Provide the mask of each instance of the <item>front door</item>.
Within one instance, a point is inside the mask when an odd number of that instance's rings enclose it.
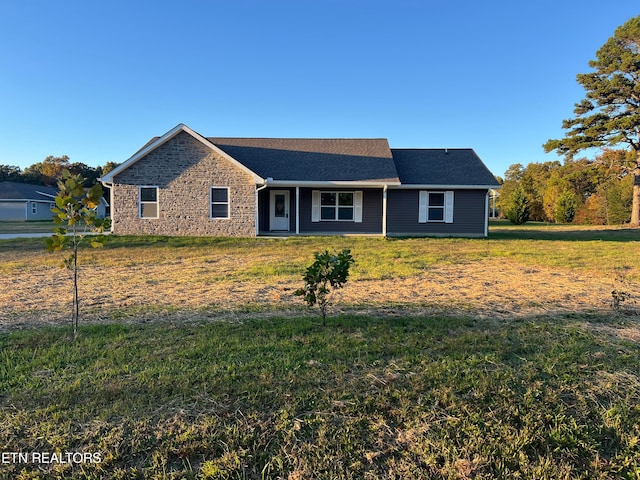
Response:
[[[289,213],[290,207],[289,194],[289,190],[272,190],[270,193],[270,231],[289,231]]]

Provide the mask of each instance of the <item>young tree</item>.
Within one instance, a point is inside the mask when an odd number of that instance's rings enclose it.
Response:
[[[596,52],[596,59],[588,63],[595,71],[590,73],[577,75],[577,81],[585,88],[586,98],[574,106],[575,117],[563,121],[562,127],[568,130],[564,139],[550,139],[544,146],[546,152],[555,151],[571,159],[577,152],[591,148],[604,148],[626,143],[635,154],[632,160],[624,163],[623,167],[633,176],[633,202],[631,220],[631,226],[640,227],[640,16],[636,16],[615,30],[615,34]]]
[[[297,296],[303,296],[309,307],[318,304],[322,317],[323,326],[326,326],[326,315],[329,302],[330,286],[335,289],[342,288],[347,281],[350,265],[356,262],[355,261],[347,248],[338,254],[332,256],[326,249],[324,253],[314,253],[315,259],[313,264],[308,267],[303,277],[305,283],[305,287],[298,289],[293,293]]]
[[[57,225],[52,236],[46,239],[46,244],[49,251],[68,251],[62,265],[71,271],[73,278],[73,296],[72,319],[75,339],[77,334],[79,314],[78,277],[78,248],[88,232],[94,232],[101,233],[110,226],[110,218],[98,218],[96,209],[102,196],[102,188],[98,183],[86,191],[85,186],[86,179],[79,175],[73,175],[66,169],[62,173],[63,180],[58,182],[59,191],[55,199],[56,206],[52,210],[54,220]],[[101,235],[91,236],[90,246],[94,248],[102,247],[106,239]]]

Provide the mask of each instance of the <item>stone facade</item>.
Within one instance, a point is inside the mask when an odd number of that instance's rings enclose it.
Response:
[[[255,220],[255,185],[252,177],[222,156],[211,150],[187,133],[183,131],[114,177],[112,191],[113,233],[127,235],[150,234],[166,235],[231,236],[250,237],[256,235]],[[139,218],[139,190],[141,186],[158,187],[158,218]],[[211,218],[211,187],[229,187],[229,218]]]

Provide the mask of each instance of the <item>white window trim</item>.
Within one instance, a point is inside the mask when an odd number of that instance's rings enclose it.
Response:
[[[31,214],[33,215],[37,215],[38,208],[38,204],[35,202],[31,202]]]
[[[363,192],[360,190],[351,191],[339,190],[312,190],[312,222],[345,222],[360,223],[362,222],[363,200]],[[332,206],[328,205],[324,205],[324,207],[331,207],[335,208],[336,214],[336,218],[330,219],[321,219],[321,210],[323,206],[321,203],[321,195],[322,193],[336,194],[336,205]],[[346,193],[351,193],[353,196],[353,205],[338,205],[339,194],[343,194]],[[352,208],[353,214],[351,219],[338,219],[338,208]]]
[[[448,190],[449,191],[435,190],[421,190],[419,193],[419,214],[418,223],[453,223],[454,197],[454,191]],[[440,205],[432,207],[429,204],[429,195],[433,193],[440,193],[444,194],[444,205],[440,207]],[[443,220],[429,220],[428,216],[429,208],[443,208]]]
[[[226,220],[230,219],[231,209],[231,205],[230,188],[227,186],[223,186],[211,185],[209,191],[210,195],[209,208],[209,218],[212,220]],[[214,202],[212,196],[213,198],[212,191],[214,189],[225,189],[227,192],[227,202]],[[223,217],[213,216],[213,205],[217,205],[221,205],[223,204],[227,205],[227,216]]]
[[[160,201],[160,191],[159,186],[155,185],[139,185],[138,188],[138,218],[146,220],[149,219],[158,219],[160,214],[159,199]],[[146,201],[142,201],[141,189],[153,188],[156,189],[156,202]],[[142,204],[152,204],[156,203],[156,217],[149,217],[151,216],[144,217],[142,215]]]

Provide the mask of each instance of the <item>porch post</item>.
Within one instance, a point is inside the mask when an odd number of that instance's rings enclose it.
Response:
[[[295,221],[296,227],[296,235],[299,235],[299,199],[300,187],[296,186],[296,202],[295,206],[296,210],[296,217]]]
[[[387,186],[386,183],[383,187],[382,206],[382,233],[383,237],[387,237]]]

